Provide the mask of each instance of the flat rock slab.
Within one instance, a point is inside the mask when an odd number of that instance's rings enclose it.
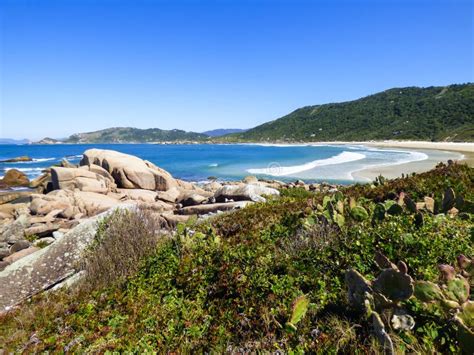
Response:
[[[14,201],[22,198],[26,198],[31,196],[35,191],[31,190],[27,190],[23,191],[6,191],[0,192],[0,205]]]
[[[96,233],[98,221],[114,210],[110,210],[83,222],[52,244],[20,259],[5,268],[0,274],[0,312],[4,311],[37,293],[53,286],[77,272],[77,263],[81,259],[83,251],[92,241]],[[128,205],[121,208],[130,208],[133,206]]]
[[[240,202],[219,203],[207,204],[192,206],[185,207],[179,210],[179,213],[183,215],[199,215],[218,212],[219,211],[227,211],[235,209],[242,208],[253,202],[247,201],[238,201]]]

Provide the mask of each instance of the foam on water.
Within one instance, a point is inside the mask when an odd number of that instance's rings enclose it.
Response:
[[[276,163],[271,164],[266,168],[251,169],[247,169],[247,172],[254,174],[261,174],[275,176],[286,176],[296,174],[322,166],[333,165],[345,163],[359,160],[364,159],[366,155],[359,153],[344,151],[337,155],[330,158],[317,160],[312,161],[301,165],[289,166],[286,167],[277,165]]]
[[[22,172],[35,172],[44,170],[45,169],[40,167],[30,168],[24,168],[20,167],[10,168],[11,167],[5,169],[5,171],[6,171],[14,169],[18,170]]]
[[[33,158],[32,161],[35,162],[43,162],[56,160],[58,158],[53,157],[51,158],[36,158],[38,159]]]

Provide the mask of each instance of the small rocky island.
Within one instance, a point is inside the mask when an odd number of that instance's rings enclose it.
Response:
[[[170,231],[180,222],[185,222],[192,217],[206,218],[214,214],[241,208],[255,202],[265,202],[265,196],[279,195],[279,189],[300,185],[308,190],[334,191],[336,186],[325,184],[315,184],[307,185],[300,181],[288,184],[276,181],[263,181],[251,176],[240,182],[220,183],[214,180],[201,186],[175,178],[171,174],[148,161],[129,155],[109,150],[90,149],[85,151],[78,167],[65,160],[59,165],[50,168],[32,182],[20,171],[11,168],[0,183],[2,187],[17,186],[29,187],[27,191],[9,190],[0,194],[0,283],[12,286],[0,293],[0,309],[5,309],[42,290],[47,289],[73,276],[76,272],[75,266],[82,252],[93,239],[99,217],[116,208],[141,208],[154,214],[163,230]]]

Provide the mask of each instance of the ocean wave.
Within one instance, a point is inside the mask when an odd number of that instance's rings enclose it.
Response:
[[[66,159],[71,160],[81,159],[83,156],[83,154],[80,154],[76,155],[71,155],[65,156]]]
[[[57,159],[54,157],[50,158],[33,158],[32,161],[35,162],[43,162],[55,160]]]
[[[217,163],[212,163],[207,166],[209,167],[217,167],[220,165]]]
[[[288,148],[297,147],[325,147],[332,146],[331,144],[317,143],[299,143],[295,144],[287,143],[239,143],[239,145],[249,145],[253,146],[270,147],[290,147]]]
[[[266,168],[250,169],[245,170],[252,174],[261,174],[275,176],[284,176],[296,174],[305,171],[310,170],[317,167],[323,166],[340,164],[360,160],[366,158],[364,154],[352,152],[344,151],[337,155],[330,158],[317,160],[306,163],[301,165],[289,166],[285,167],[273,163]]]
[[[6,168],[5,171],[7,171],[13,169],[20,170],[18,171],[25,172],[34,172],[41,171],[45,169],[44,167],[26,168],[21,168],[16,167],[12,168]]]

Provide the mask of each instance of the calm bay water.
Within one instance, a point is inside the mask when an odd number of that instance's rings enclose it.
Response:
[[[369,167],[394,164],[427,159],[426,153],[401,150],[380,149],[351,145],[290,145],[252,145],[248,144],[234,145],[166,145],[136,144],[94,144],[92,145],[0,145],[0,160],[26,155],[35,160],[31,162],[0,163],[0,176],[4,175],[5,171],[12,168],[19,169],[32,178],[41,174],[41,170],[57,163],[66,158],[73,163],[78,163],[84,151],[91,148],[110,149],[137,156],[150,161],[167,170],[174,176],[189,181],[202,181],[211,176],[224,180],[235,180],[251,174],[281,180],[293,180],[300,178],[309,181],[323,181],[343,183],[354,182],[351,172]]]

